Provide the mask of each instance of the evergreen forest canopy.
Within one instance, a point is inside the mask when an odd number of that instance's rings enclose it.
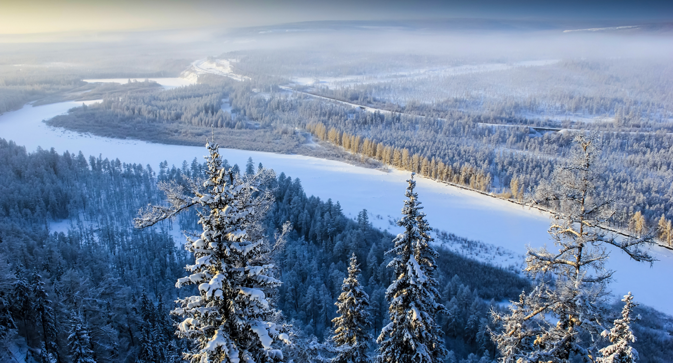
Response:
[[[180,353],[192,349],[190,343],[174,336],[175,317],[168,315],[176,298],[185,299],[199,290],[191,288],[176,289],[173,283],[184,276],[183,268],[193,262],[191,255],[180,248],[174,237],[172,223],[188,231],[196,231],[197,216],[193,211],[179,216],[175,222],[165,222],[142,230],[132,228],[131,219],[137,210],[148,202],[160,205],[163,197],[156,183],[169,183],[186,191],[193,185],[187,179],[203,179],[208,166],[195,160],[178,168],[163,165],[157,173],[150,168],[97,158],[43,150],[30,154],[15,144],[2,140],[0,144],[2,187],[0,234],[1,268],[3,280],[0,314],[5,349],[22,345],[36,361],[52,359],[68,362],[79,356],[102,362],[140,361],[149,362],[179,361]],[[281,313],[273,317],[282,327],[296,348],[286,347],[283,353],[297,361],[309,361],[316,356],[328,357],[338,351],[328,345],[333,320],[337,315],[336,302],[348,273],[349,259],[355,258],[361,266],[358,280],[369,298],[372,336],[377,336],[388,317],[388,305],[384,292],[395,276],[387,266],[392,256],[383,253],[392,248],[393,236],[372,227],[364,210],[355,221],[344,217],[338,202],[306,196],[299,180],[281,174],[277,177],[250,160],[239,177],[243,180],[259,171],[268,174],[259,190],[271,195],[273,201],[258,230],[267,240],[274,241],[288,220],[293,228],[281,238],[282,247],[269,258],[276,267],[273,276],[283,282],[278,288],[265,289],[270,305]],[[530,281],[523,276],[462,257],[438,246],[436,261],[437,299],[447,310],[437,321],[450,360],[472,362],[494,359],[498,353],[489,331],[499,326],[490,319],[490,311],[503,309],[494,302],[515,298],[522,290],[530,291]],[[647,308],[635,307],[645,318],[631,325],[638,339],[633,345],[640,353],[641,361],[662,361],[670,352],[660,349],[671,345],[670,338],[663,334],[670,319]],[[55,218],[69,222],[68,232],[49,232]],[[225,159],[221,167],[236,176],[241,168],[228,165]],[[616,314],[621,307],[611,310]]]

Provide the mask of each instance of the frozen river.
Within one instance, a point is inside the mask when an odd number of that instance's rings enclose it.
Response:
[[[229,149],[224,149],[220,152],[231,164],[238,163],[242,168],[250,156],[256,164],[260,162],[266,167],[300,179],[307,194],[340,202],[345,213],[353,218],[361,209],[367,209],[375,226],[395,232],[397,227],[389,226],[389,217],[396,219],[400,216],[408,173],[399,171],[386,172],[353,166],[345,163],[297,155],[289,155]],[[425,179],[419,177],[417,190],[430,225],[457,235],[503,247],[520,254],[525,253],[527,244],[534,247],[552,244],[547,232],[549,221],[547,216],[539,212],[523,208],[504,201],[473,193]],[[118,158],[121,162],[148,164],[156,171],[162,160],[179,167],[185,159],[189,162],[196,157],[202,162],[206,148],[149,143],[135,140],[120,140],[81,134],[47,126],[43,121],[82,104],[78,102],[66,102],[36,107],[27,105],[20,110],[0,115],[0,137],[24,146],[30,151],[53,148],[60,153],[67,151],[113,159]],[[631,290],[638,301],[673,315],[673,283],[669,279],[673,274],[673,254],[662,249],[652,251],[659,260],[653,267],[631,261],[621,252],[613,251],[609,265],[617,270],[612,287],[615,294],[623,295]]]

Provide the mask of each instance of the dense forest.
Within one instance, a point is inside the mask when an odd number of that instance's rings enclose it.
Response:
[[[132,228],[131,219],[138,209],[148,203],[160,204],[163,198],[156,182],[171,182],[188,187],[188,179],[203,177],[206,165],[195,160],[176,168],[163,164],[157,172],[148,167],[124,164],[117,161],[43,150],[28,155],[24,148],[2,139],[0,147],[2,189],[0,229],[3,283],[0,312],[6,348],[27,347],[26,354],[40,362],[40,355],[51,355],[64,362],[72,358],[72,345],[85,345],[97,362],[118,362],[131,361],[164,362],[175,360],[187,346],[173,335],[174,318],[168,315],[173,300],[194,291],[173,287],[190,258],[175,235],[176,228],[195,232],[197,215],[193,212],[181,215],[177,221],[142,230]],[[263,234],[272,240],[289,220],[292,230],[284,236],[283,248],[272,257],[277,267],[276,277],[283,282],[273,295],[273,303],[282,313],[282,320],[292,325],[292,337],[306,346],[314,346],[329,337],[342,281],[346,277],[349,258],[354,254],[361,265],[360,281],[371,300],[372,334],[378,334],[388,316],[385,292],[393,277],[386,266],[392,257],[383,253],[392,247],[393,236],[372,227],[364,210],[354,221],[343,216],[339,203],[305,195],[299,180],[281,174],[264,184],[274,200],[263,222]],[[484,357],[495,358],[496,350],[487,331],[495,328],[490,318],[490,309],[500,309],[498,302],[514,298],[523,290],[529,290],[530,282],[518,274],[467,259],[442,248],[439,243],[436,276],[440,301],[448,311],[438,322],[445,336],[446,347],[457,361],[475,362]],[[659,333],[667,324],[660,314],[645,308],[637,308],[646,318],[633,325],[639,339],[635,345],[648,363],[670,354],[661,350],[667,338]],[[244,177],[264,168],[250,160],[244,169],[229,166],[225,159],[224,167]],[[451,237],[444,236],[441,243],[451,243]],[[74,330],[83,341],[74,341]]]
[[[184,183],[184,177],[200,177],[205,167],[196,160],[179,168],[162,167],[156,172],[145,167],[66,153],[62,155],[47,150],[28,155],[25,149],[2,140],[2,215],[3,311],[11,315],[16,331],[4,330],[5,339],[21,336],[36,357],[43,342],[48,351],[66,361],[70,354],[67,341],[74,314],[87,329],[97,361],[134,361],[144,354],[147,330],[161,328],[145,326],[147,313],[156,324],[162,324],[165,334],[157,338],[172,342],[161,355],[175,355],[180,344],[174,337],[168,310],[179,293],[173,285],[189,259],[173,232],[179,225],[190,231],[195,229],[195,214],[181,216],[173,226],[166,224],[154,229],[138,230],[132,228],[131,219],[139,208],[148,203],[159,203],[162,197],[156,186],[157,181]],[[288,220],[294,228],[286,237],[286,245],[276,258],[283,286],[279,287],[275,303],[288,321],[296,321],[297,335],[309,340],[313,336],[322,341],[329,334],[330,322],[337,312],[334,303],[346,270],[348,259],[353,252],[363,261],[362,282],[372,299],[374,330],[379,329],[387,314],[383,294],[391,277],[385,266],[388,260],[384,253],[390,246],[393,236],[372,227],[365,211],[355,221],[345,218],[338,203],[305,196],[300,181],[280,174],[272,186],[275,201],[264,223],[267,234],[273,235]],[[438,278],[442,285],[442,299],[458,319],[441,323],[448,333],[447,345],[459,357],[483,353],[475,335],[480,331],[483,336],[488,320],[489,302],[512,298],[529,285],[527,280],[511,272],[470,260],[440,248]],[[459,328],[469,320],[481,322],[468,330]],[[47,296],[37,300],[37,283]],[[69,226],[53,233],[54,220],[62,221],[55,226]],[[38,314],[29,314],[30,310],[45,311]],[[485,346],[491,355],[493,346]]]

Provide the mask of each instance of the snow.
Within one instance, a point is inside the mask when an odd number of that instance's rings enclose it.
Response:
[[[293,84],[304,86],[328,86],[329,88],[338,87],[345,87],[372,83],[387,82],[399,79],[406,79],[404,80],[434,77],[449,77],[467,74],[500,71],[508,70],[521,67],[537,67],[551,65],[559,62],[559,60],[553,59],[535,60],[510,63],[488,63],[472,65],[470,64],[466,65],[443,67],[416,69],[399,72],[364,75],[335,77],[298,77],[292,78]]]
[[[259,302],[264,308],[268,308],[268,303],[265,296],[264,292],[257,288],[239,287],[240,290],[239,293],[250,297],[250,300],[255,300]]]
[[[610,27],[596,28],[578,29],[568,30],[564,30],[563,33],[580,32],[599,32],[616,30],[633,29],[638,29],[638,26],[618,26],[616,27]]]
[[[122,78],[108,79],[86,79],[82,81],[89,83],[112,83],[127,84],[129,81],[134,82],[143,82],[147,80],[155,82],[162,86],[165,89],[170,89],[178,87],[182,87],[191,85],[196,84],[196,79],[186,78]]]
[[[255,321],[251,326],[251,328],[259,338],[262,344],[265,349],[271,349],[273,341],[269,335],[268,331],[266,327],[266,323],[262,321]]]
[[[223,334],[219,329],[215,333],[214,337],[209,341],[204,349],[206,351],[214,351],[218,348],[220,347],[227,346],[228,341],[224,338],[227,334]],[[232,355],[230,350],[228,355]],[[187,319],[190,320],[192,319]]]
[[[235,60],[219,59],[216,60],[206,59],[197,60],[192,63],[188,69],[181,73],[181,77],[196,83],[199,75],[206,74],[213,74],[230,78],[239,81],[247,80],[251,78],[234,73],[231,64]]]
[[[417,178],[417,190],[430,226],[458,235],[508,249],[518,254],[526,253],[526,245],[537,247],[547,244],[550,249],[554,247],[547,233],[549,222],[548,216],[501,200],[456,188],[422,178]],[[288,155],[228,149],[221,149],[221,154],[232,164],[245,165],[248,158],[294,178],[299,177],[307,194],[340,202],[345,214],[354,218],[361,209],[367,209],[371,216],[391,216],[395,219],[399,218],[409,173],[396,170],[388,172],[358,167],[341,162],[296,155]],[[71,108],[82,104],[78,102],[65,102],[35,107],[28,105],[19,110],[0,115],[0,137],[13,141],[33,152],[39,146],[46,150],[52,147],[59,153],[66,151],[110,158],[119,158],[121,162],[149,164],[155,171],[162,160],[179,167],[184,159],[190,161],[197,157],[201,162],[208,151],[202,147],[155,144],[134,140],[112,139],[77,133],[47,126],[41,121],[66,112]],[[613,252],[608,266],[617,270],[614,276],[613,291],[619,297],[632,290],[636,301],[673,315],[673,286],[668,277],[673,275],[673,253],[662,248],[654,248],[652,252],[660,261],[651,266],[630,261],[624,253]],[[390,225],[385,218],[369,218],[375,227],[390,230],[394,235],[402,231],[398,228]]]

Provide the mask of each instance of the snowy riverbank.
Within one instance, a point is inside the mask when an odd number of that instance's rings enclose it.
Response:
[[[294,178],[299,177],[306,192],[324,199],[330,198],[340,202],[345,213],[353,217],[365,207],[370,213],[373,225],[396,233],[398,229],[387,222],[390,218],[397,219],[401,210],[408,173],[399,171],[386,172],[358,167],[340,162],[295,155],[285,155],[241,150],[223,149],[221,154],[232,164],[244,166],[249,156],[256,162]],[[549,221],[547,216],[537,211],[525,209],[507,202],[420,178],[418,182],[418,193],[432,226],[458,235],[508,249],[521,254],[525,253],[527,245],[535,247],[552,244],[547,232]],[[134,140],[119,140],[80,134],[48,126],[41,122],[81,104],[75,101],[35,107],[28,105],[19,110],[0,115],[0,136],[24,146],[30,151],[53,148],[60,153],[67,151],[113,159],[118,158],[121,162],[149,164],[155,171],[162,160],[179,167],[185,159],[189,162],[196,157],[201,162],[206,152],[203,147],[197,147],[157,144]],[[659,260],[653,267],[629,261],[625,254],[614,252],[609,265],[617,270],[614,278],[613,291],[620,296],[631,290],[637,300],[669,314],[673,314],[673,286],[667,278],[673,275],[673,255],[669,252],[657,249],[653,252]]]

